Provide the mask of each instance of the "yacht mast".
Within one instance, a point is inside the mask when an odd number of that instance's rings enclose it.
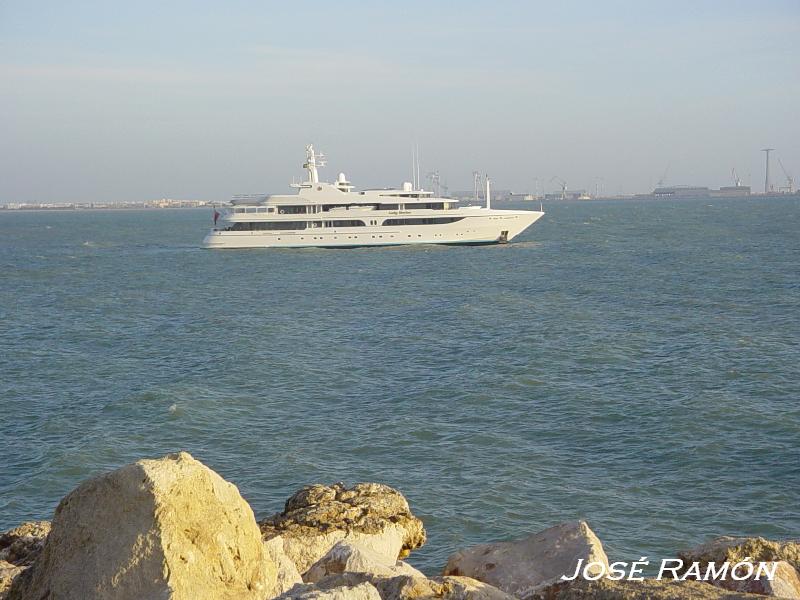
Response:
[[[325,166],[325,158],[323,153],[315,153],[313,146],[310,144],[306,146],[306,162],[302,167],[308,170],[309,178],[308,183],[314,184],[319,182],[319,178],[317,168],[317,166]]]

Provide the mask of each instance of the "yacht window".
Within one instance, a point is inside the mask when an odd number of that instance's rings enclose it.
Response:
[[[303,221],[273,221],[269,222],[240,222],[234,223],[230,229],[234,231],[278,230],[302,230],[306,229],[307,222]]]
[[[388,226],[415,225],[427,225],[444,224],[456,222],[461,220],[465,217],[433,217],[429,218],[412,218],[390,219],[384,220],[383,225]]]
[[[354,227],[365,226],[365,222],[362,220],[333,220],[329,221],[325,221],[325,227]]]
[[[279,206],[279,214],[306,214],[306,205],[287,205],[285,206]]]
[[[258,210],[255,208],[246,208],[245,211],[247,213],[254,213]]]

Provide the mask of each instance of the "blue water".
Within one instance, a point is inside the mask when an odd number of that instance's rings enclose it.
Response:
[[[553,203],[544,218],[511,245],[487,247],[405,247],[345,250],[208,251],[197,248],[210,222],[210,211],[0,213],[0,531],[27,519],[49,518],[59,499],[85,478],[134,460],[185,449],[237,484],[260,518],[278,510],[289,493],[309,482],[378,480],[400,488],[429,530],[429,544],[410,559],[429,573],[439,570],[450,552],[478,542],[515,537],[570,519],[587,518],[615,560],[673,556],[676,550],[718,534],[789,536],[800,534],[800,200],[782,199]]]

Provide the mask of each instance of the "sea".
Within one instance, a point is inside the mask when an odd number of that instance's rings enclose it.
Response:
[[[800,526],[800,198],[753,198],[552,202],[541,220],[510,244],[484,247],[406,246],[383,248],[213,251],[199,247],[212,219],[211,210],[1,211],[0,224],[0,531],[31,519],[51,519],[59,500],[83,480],[136,460],[185,450],[237,485],[260,519],[281,510],[288,495],[307,483],[376,481],[399,488],[428,530],[428,543],[408,560],[429,574],[439,573],[451,552],[479,543],[518,538],[565,521],[585,518],[602,541],[611,560],[659,560],[717,535],[799,537]]]

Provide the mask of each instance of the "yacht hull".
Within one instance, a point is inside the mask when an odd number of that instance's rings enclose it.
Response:
[[[537,211],[476,209],[460,209],[447,214],[465,218],[454,223],[434,225],[372,226],[325,228],[309,228],[302,230],[245,231],[211,230],[203,241],[203,247],[211,249],[282,248],[302,248],[306,247],[341,248],[419,244],[478,245],[504,243],[513,239],[541,217],[544,213]]]

